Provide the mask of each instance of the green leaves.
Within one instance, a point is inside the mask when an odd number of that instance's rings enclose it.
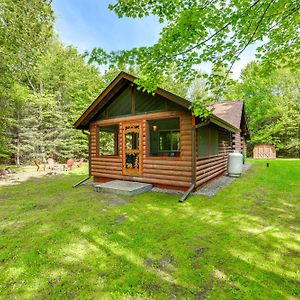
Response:
[[[190,82],[198,65],[204,62],[210,62],[225,69],[224,74],[208,76],[207,86],[215,94],[220,96],[224,92],[232,67],[248,46],[258,41],[263,41],[263,45],[258,48],[258,58],[269,68],[275,68],[283,64],[288,67],[299,67],[300,48],[299,33],[299,14],[300,6],[299,1],[273,0],[264,1],[236,0],[225,1],[217,0],[213,1],[207,0],[159,0],[155,1],[145,0],[132,0],[124,1],[120,0],[108,7],[122,17],[143,17],[149,14],[157,16],[164,25],[158,42],[152,46],[132,49],[131,51],[123,51],[107,53],[102,49],[94,49],[91,54],[91,61],[96,61],[102,64],[117,65],[121,63],[136,64],[141,67],[141,72],[145,75],[142,83],[147,90],[163,83],[158,80],[174,63],[176,67],[176,78],[180,81]]]
[[[242,74],[242,82],[236,84],[236,86],[228,93],[228,97],[244,99],[251,138],[250,144],[250,148],[257,143],[271,143],[275,145],[279,155],[296,157],[300,156],[300,96],[299,81],[300,75],[299,71],[293,72],[287,69],[283,68],[271,72],[262,65],[251,63],[247,67]]]
[[[5,9],[0,11],[0,16],[6,19],[8,24],[0,23],[4,28],[0,37],[0,56],[4,59],[0,61],[0,86],[0,103],[1,107],[0,120],[0,159],[13,158],[17,164],[37,159],[42,160],[49,155],[63,162],[72,157],[80,157],[88,152],[87,141],[80,131],[73,129],[73,123],[106,85],[101,79],[97,68],[86,63],[84,59],[73,46],[64,47],[56,38],[51,38],[53,17],[48,1],[37,0],[33,1],[19,1],[18,6],[11,1],[5,0]]]

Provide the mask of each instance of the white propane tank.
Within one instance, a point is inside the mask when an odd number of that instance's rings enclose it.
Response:
[[[241,176],[243,167],[243,155],[237,151],[234,151],[234,153],[230,153],[229,155],[228,162],[228,175],[231,177],[237,177]]]

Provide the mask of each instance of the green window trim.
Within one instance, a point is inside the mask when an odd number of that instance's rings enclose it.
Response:
[[[207,157],[217,155],[219,154],[219,136],[217,128],[213,127],[205,126],[198,129],[198,156],[201,157]]]

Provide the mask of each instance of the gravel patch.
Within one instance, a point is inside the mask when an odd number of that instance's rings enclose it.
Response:
[[[163,193],[170,194],[183,194],[184,192],[185,191],[170,189],[166,189],[154,187],[150,190],[153,192]]]
[[[249,163],[245,163],[243,166],[243,173],[244,173],[253,165]]]
[[[95,183],[92,181],[88,181],[84,182],[80,185],[85,186],[90,186],[94,187]]]
[[[195,192],[192,194],[199,195],[203,195],[207,196],[212,197],[218,193],[222,188],[230,184],[235,180],[238,178],[226,176],[222,176],[212,181]],[[151,191],[154,192],[170,194],[182,194],[185,192],[183,191],[171,189],[165,189],[161,188],[153,187]],[[247,163],[246,162],[243,166],[243,173],[245,173],[251,166],[251,164]]]
[[[205,185],[195,192],[192,194],[199,195],[203,195],[207,196],[212,197],[218,193],[222,188],[232,183],[236,178],[231,177],[227,176],[222,176]]]
[[[212,197],[217,194],[220,190],[226,186],[227,186],[237,179],[239,177],[236,177],[222,176],[218,178],[209,183],[202,187],[197,191],[192,194],[199,195],[203,195],[207,196]],[[251,164],[247,163],[246,162],[243,166],[243,175],[251,166]]]

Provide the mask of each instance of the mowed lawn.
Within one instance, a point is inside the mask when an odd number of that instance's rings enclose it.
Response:
[[[278,160],[271,161],[269,169],[264,161],[254,162],[247,174],[224,189],[216,197],[193,196],[183,203],[178,203],[179,196],[151,192],[133,197],[126,197],[94,192],[89,185],[73,189],[72,185],[85,176],[81,174],[62,175],[58,177],[47,177],[15,186],[0,187],[0,298],[64,299],[69,298],[92,299],[265,299],[300,299],[300,160]]]

